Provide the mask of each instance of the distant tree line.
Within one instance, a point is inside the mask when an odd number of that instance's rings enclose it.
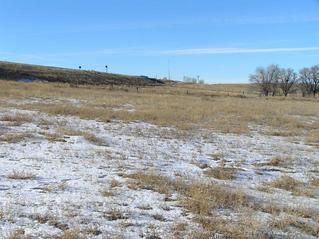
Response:
[[[204,80],[199,78],[199,75],[196,79],[195,77],[184,76],[183,78],[183,82],[197,84],[204,84],[205,82]]]
[[[267,67],[260,67],[256,69],[255,73],[250,75],[250,82],[256,85],[262,94],[266,96],[273,95],[271,96],[280,95],[288,96],[288,94],[299,91],[301,92],[303,96],[310,95],[314,97],[319,93],[319,65],[312,66],[311,68],[306,67],[302,69],[298,72],[290,68],[282,68],[277,65],[270,65]]]

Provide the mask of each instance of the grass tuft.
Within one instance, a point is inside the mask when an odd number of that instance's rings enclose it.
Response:
[[[15,171],[15,170],[11,172],[7,177],[7,178],[15,180],[31,180],[35,179],[35,175],[32,173],[24,171]]]

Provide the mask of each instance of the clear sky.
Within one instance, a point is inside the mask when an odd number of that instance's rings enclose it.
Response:
[[[104,70],[104,66],[108,65],[111,72],[128,74],[164,77],[168,75],[169,64],[172,78],[179,80],[185,76],[199,76],[207,82],[216,83],[247,82],[248,76],[258,66],[263,66],[273,63],[277,63],[284,67],[298,68],[319,64],[319,0],[173,0],[0,0],[0,60],[14,61],[27,63],[60,66],[76,68],[80,65],[85,69]]]

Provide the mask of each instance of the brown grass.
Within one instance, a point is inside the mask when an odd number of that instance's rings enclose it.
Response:
[[[243,207],[248,205],[248,201],[247,197],[243,191],[228,188],[214,184],[214,185],[206,183],[200,182],[193,182],[187,189],[184,193],[185,197],[181,202],[182,205],[193,213],[201,215],[210,215],[213,209],[227,208],[236,209]]]
[[[216,152],[211,154],[210,153],[210,157],[215,161],[218,161],[223,159],[224,157],[224,153],[220,152]]]
[[[14,171],[16,170],[13,171],[8,175],[7,176],[8,179],[21,180],[33,180],[35,177],[36,176],[32,173],[24,171]]]
[[[296,191],[302,184],[303,183],[289,176],[285,175],[284,175],[277,178],[268,184],[271,186],[288,191]]]
[[[184,234],[184,233],[186,230],[188,225],[185,223],[174,223],[171,228],[171,232],[172,238],[183,238]]]
[[[10,125],[16,126],[23,125],[21,124],[32,122],[32,117],[28,115],[19,113],[16,113],[12,114],[7,114],[1,117],[0,116],[0,121],[1,121],[11,122],[12,124]]]
[[[82,135],[86,140],[96,145],[101,146],[106,146],[106,144],[105,140],[102,139],[93,134],[88,132],[84,132]]]
[[[7,239],[20,239],[24,238],[25,231],[22,229],[17,229],[12,232],[6,237],[4,238]]]
[[[210,215],[213,209],[222,208],[230,208],[234,209],[248,205],[246,194],[240,190],[228,188],[214,184],[199,182],[193,182],[189,184],[178,180],[176,181],[171,180],[166,177],[154,174],[146,174],[142,172],[140,172],[133,174],[127,176],[133,179],[135,188],[139,188],[153,190],[157,192],[169,195],[173,192],[178,192],[182,197],[180,201],[181,205],[193,213],[201,215]]]
[[[103,187],[105,188],[102,188],[101,192],[102,196],[107,197],[111,197],[115,195],[114,190],[112,188],[108,187]]]
[[[271,166],[281,167],[285,167],[290,165],[291,166],[292,161],[293,163],[293,158],[290,156],[276,156],[272,158],[266,163],[266,165]]]
[[[124,215],[125,214],[121,211],[117,209],[113,209],[109,210],[110,211],[104,213],[104,217],[109,220],[111,221],[120,220],[127,219],[128,217]]]
[[[3,141],[3,142],[12,143],[17,143],[22,141],[26,139],[31,137],[32,135],[29,133],[5,133],[7,134],[0,135],[0,142]]]
[[[60,104],[47,104],[43,103],[20,105],[14,107],[34,110],[38,110],[52,114],[71,115],[86,119],[93,119],[108,122],[113,119],[128,121],[141,120],[163,126],[175,126],[181,129],[190,129],[196,127],[210,128],[227,133],[238,133],[249,132],[249,124],[257,124],[287,131],[294,131],[299,135],[314,128],[314,123],[306,122],[302,117],[315,116],[319,117],[319,111],[316,100],[302,100],[291,98],[284,99],[280,98],[260,98],[253,95],[243,98],[223,94],[215,96],[209,86],[203,88],[194,87],[192,94],[186,94],[186,89],[183,85],[141,89],[138,94],[134,89],[128,88],[126,92],[120,89],[110,90],[97,87],[89,87],[73,88],[60,84],[44,84],[34,83],[26,85],[12,82],[0,81],[2,86],[0,92],[0,99],[12,98],[17,100],[32,97],[59,99],[59,97],[78,99],[85,103],[77,106],[64,102]],[[119,111],[113,111],[112,109],[128,103],[134,106],[135,112]]]
[[[310,180],[310,184],[315,187],[319,187],[319,177],[312,177]]]
[[[311,131],[306,135],[305,142],[310,145],[313,145],[319,147],[319,130],[315,130]]]
[[[3,220],[5,216],[5,214],[3,210],[1,208],[0,211],[0,220]]]
[[[126,176],[130,178],[135,180],[134,181],[130,183],[130,187],[133,188],[139,188],[143,189],[152,190],[163,194],[167,194],[171,193],[174,188],[174,184],[167,178],[163,176],[152,173],[146,174],[142,172],[138,172]]]
[[[72,229],[74,230],[69,230],[65,231],[60,235],[55,238],[57,239],[79,239],[84,238],[81,234],[79,230],[77,229]]]
[[[228,167],[224,167],[218,166],[220,167],[211,168],[205,171],[204,173],[206,176],[213,177],[217,179],[224,180],[230,180],[234,179],[236,170],[235,168]]]
[[[62,135],[58,133],[52,133],[44,132],[43,134],[46,139],[51,142],[65,142],[65,140],[63,136],[64,135]]]
[[[305,223],[303,223],[296,217],[290,215],[284,214],[272,218],[272,220],[270,223],[271,226],[275,228],[277,228],[282,231],[289,231],[289,228],[292,227],[296,228],[305,233],[309,235],[318,236],[319,236],[318,225],[309,225]]]
[[[281,189],[292,192],[293,195],[300,196],[312,197],[316,197],[316,192],[315,187],[311,184],[311,180],[309,183],[304,183],[291,177],[287,175],[283,175],[270,182],[263,185],[265,187],[269,187],[269,186]],[[260,189],[263,187],[259,187]]]
[[[221,238],[238,239],[255,239],[253,238],[267,239],[274,238],[271,236],[271,232],[266,232],[262,230],[260,222],[255,218],[250,215],[242,215],[238,221],[223,218],[219,215],[215,215],[211,217],[205,217],[201,216],[196,218],[196,222],[200,223],[203,227],[203,231],[193,232],[192,238],[202,238],[204,239],[215,238],[216,234],[221,234],[224,236]]]

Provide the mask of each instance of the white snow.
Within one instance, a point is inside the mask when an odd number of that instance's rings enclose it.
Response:
[[[33,136],[17,143],[0,142],[0,211],[4,216],[0,223],[0,237],[7,236],[13,229],[24,228],[27,238],[44,238],[59,234],[62,227],[75,228],[79,227],[82,231],[96,231],[98,235],[88,234],[90,238],[101,238],[112,235],[122,235],[126,238],[140,238],[152,235],[168,238],[172,224],[184,222],[196,228],[192,220],[193,215],[181,208],[176,201],[165,201],[165,195],[146,189],[129,189],[128,180],[122,175],[142,171],[155,171],[173,178],[181,176],[186,180],[198,179],[220,181],[205,176],[199,165],[206,164],[210,167],[218,166],[219,162],[212,159],[212,154],[222,153],[227,166],[233,166],[239,169],[235,179],[228,185],[242,188],[259,201],[276,201],[291,205],[302,205],[319,211],[318,198],[296,197],[282,190],[274,190],[273,195],[255,191],[256,186],[262,182],[269,181],[281,175],[286,174],[300,180],[307,181],[310,176],[318,176],[319,168],[319,156],[318,149],[304,144],[301,138],[292,138],[264,135],[256,131],[245,134],[222,134],[202,129],[187,136],[179,137],[174,128],[163,128],[143,122],[124,123],[119,121],[105,123],[92,120],[82,120],[76,117],[52,116],[37,112],[20,111],[33,117],[33,122],[17,126],[10,126],[5,122],[0,122],[0,135],[10,132],[29,132]],[[48,141],[42,133],[58,131],[61,122],[65,122],[63,126],[78,130],[89,131],[105,142],[103,146],[91,143],[80,136],[64,136],[64,142]],[[278,155],[291,156],[296,160],[286,169],[266,166],[256,168],[255,164],[264,162]],[[14,180],[7,177],[12,171],[33,173],[36,178],[29,180]],[[112,180],[116,180],[121,184],[113,189],[114,196],[105,197],[100,192],[110,184]],[[113,211],[121,211],[122,219],[112,220],[107,216]],[[38,124],[42,118],[50,122],[47,129],[42,128]],[[0,115],[12,114],[18,110],[2,109]],[[132,106],[126,105],[114,110],[135,110]],[[36,219],[39,215],[50,219],[42,224]],[[153,215],[162,215],[161,220]]]

